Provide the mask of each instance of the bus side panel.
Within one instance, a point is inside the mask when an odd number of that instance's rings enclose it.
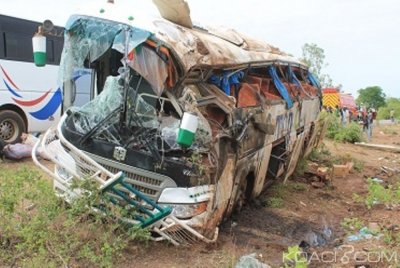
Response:
[[[0,86],[1,95],[0,100],[0,106],[6,104],[11,104],[19,106],[25,113],[28,120],[28,132],[41,131],[45,130],[60,119],[62,98],[62,93],[61,89],[57,84],[58,66],[49,65],[39,68],[32,63],[14,61],[0,60],[0,77],[1,81]]]
[[[259,165],[258,166],[256,173],[257,173],[253,191],[252,196],[253,197],[257,197],[261,192],[265,183],[265,178],[266,180],[270,156],[272,148],[272,143],[270,143],[258,152]]]

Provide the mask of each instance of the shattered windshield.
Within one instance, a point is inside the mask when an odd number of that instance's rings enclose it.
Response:
[[[69,127],[82,135],[82,142],[89,138],[104,140],[129,149],[142,150],[155,152],[181,149],[176,142],[182,115],[177,100],[166,95],[165,90],[167,84],[172,85],[175,80],[173,64],[169,55],[168,51],[159,48],[159,44],[150,39],[151,33],[128,25],[91,17],[75,16],[68,21],[65,33],[65,40],[60,69],[60,80],[64,85],[68,82],[72,84],[79,70],[86,68],[94,70],[93,78],[96,97],[90,102],[80,108],[70,108]],[[211,131],[204,118],[200,118],[199,127],[199,134],[196,138],[193,147],[211,141]]]
[[[159,57],[154,53],[150,54],[145,50],[141,49],[141,45],[151,36],[150,32],[143,30],[121,23],[113,22],[102,19],[82,16],[72,16],[67,23],[65,31],[65,36],[64,47],[60,65],[59,78],[59,82],[63,83],[74,78],[74,70],[86,67],[91,67],[91,65],[102,57],[111,49],[123,55],[127,53],[128,59],[131,66],[146,77],[154,87],[157,92],[161,91],[166,77],[166,66],[161,66],[158,71],[162,75],[158,76],[151,76],[148,68],[152,67]]]

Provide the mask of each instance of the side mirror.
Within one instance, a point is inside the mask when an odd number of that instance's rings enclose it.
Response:
[[[46,37],[44,36],[44,32],[41,26],[38,27],[38,32],[34,34],[34,35],[32,39],[33,51],[34,62],[37,67],[42,67],[46,65]]]
[[[43,28],[44,32],[45,32],[49,33],[53,31],[54,27],[54,26],[51,20],[45,20],[43,23]]]

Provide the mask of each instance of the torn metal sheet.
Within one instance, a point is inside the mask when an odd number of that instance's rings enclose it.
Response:
[[[164,89],[164,84],[168,75],[167,64],[152,50],[146,47],[143,47],[137,51],[134,56],[133,60],[129,61],[129,66],[140,74],[143,78],[147,80],[155,91],[157,96],[161,96],[162,92]]]
[[[188,5],[186,1],[182,0],[153,0],[153,2],[157,7],[162,17],[170,21],[179,25],[181,25],[188,28],[192,28],[193,26],[190,16],[190,10]]]

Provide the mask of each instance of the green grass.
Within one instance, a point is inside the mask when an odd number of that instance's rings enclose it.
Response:
[[[333,157],[331,153],[326,147],[327,146],[323,145],[317,148],[313,148],[313,149],[309,155],[307,156],[307,160],[314,162],[318,164],[328,166],[332,166],[332,161]]]
[[[272,208],[282,208],[284,205],[284,200],[280,197],[270,197],[265,200],[265,206]]]
[[[370,178],[369,177],[367,181],[368,185],[368,193],[364,196],[359,195],[354,193],[353,198],[354,201],[360,203],[364,203],[368,209],[371,209],[374,205],[378,204],[391,205],[400,205],[400,182],[395,185],[384,185],[381,183],[375,181]]]
[[[321,165],[332,166],[331,160],[332,158],[330,151],[326,148],[324,144],[323,144],[317,148],[313,148],[309,155],[305,157],[300,158],[296,166],[294,173],[295,176],[303,176],[306,171],[307,171],[309,162],[313,162],[318,164]]]
[[[308,190],[308,186],[306,184],[298,182],[291,182],[291,183],[287,185],[293,190],[297,192],[303,192]]]
[[[364,221],[358,218],[344,218],[341,222],[340,224],[341,226],[346,232],[351,233],[352,233],[359,230],[363,227],[365,226],[365,225]]]
[[[380,183],[373,181],[370,177],[368,180],[368,193],[365,199],[365,203],[368,209],[371,209],[373,205],[378,204],[388,204],[392,203],[395,196],[395,193],[396,189],[394,189],[392,185],[385,187]]]
[[[284,205],[284,200],[288,193],[288,184],[278,183],[273,185],[267,190],[266,197],[262,200],[262,204],[267,207],[274,208],[282,208]]]
[[[91,194],[87,194],[71,204],[66,204],[55,195],[50,181],[42,178],[38,172],[24,168],[16,170],[0,169],[0,258],[2,265],[9,266],[14,265],[20,267],[39,267],[44,265],[48,267],[64,267],[68,266],[93,267],[110,267],[114,265],[123,252],[134,239],[142,239],[146,242],[149,236],[146,231],[135,228],[122,228],[119,222],[106,214],[94,213],[90,206],[100,201],[101,196],[91,189]]]
[[[304,253],[303,253],[298,245],[294,245],[296,246],[289,246],[287,252],[284,252],[283,255],[284,268],[290,268],[288,267],[299,268],[306,268],[308,267],[307,260]]]

